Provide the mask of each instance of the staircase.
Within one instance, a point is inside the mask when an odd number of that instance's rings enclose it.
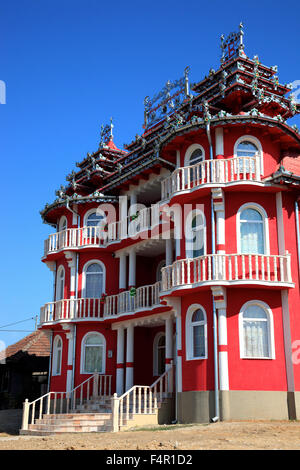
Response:
[[[111,396],[111,376],[102,376],[96,373],[69,393],[63,392],[51,392],[30,403],[26,400],[23,405],[23,412],[22,427],[20,431],[20,435],[48,435],[61,433],[92,432],[116,432],[125,430],[130,428],[148,425],[157,425],[159,421],[159,411],[168,401],[172,397],[173,381],[173,368],[171,367],[156,381],[150,386],[135,386],[119,397],[115,394]]]

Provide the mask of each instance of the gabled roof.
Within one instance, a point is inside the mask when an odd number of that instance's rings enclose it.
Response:
[[[47,335],[42,331],[36,331],[23,338],[14,344],[9,346],[5,349],[0,352],[0,359],[1,361],[14,358],[21,353],[25,353],[31,356],[41,357],[45,357],[50,356],[50,343]]]

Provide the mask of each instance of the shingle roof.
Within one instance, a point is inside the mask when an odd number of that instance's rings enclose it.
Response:
[[[46,334],[42,331],[35,331],[20,340],[14,344],[9,346],[5,349],[0,352],[0,360],[6,359],[16,355],[16,354],[21,352],[25,352],[30,355],[34,355],[40,357],[46,357],[50,355],[50,343],[48,338]]]

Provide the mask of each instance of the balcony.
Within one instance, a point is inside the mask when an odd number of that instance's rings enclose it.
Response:
[[[52,302],[45,304],[40,310],[40,324],[56,322],[65,320],[69,321],[76,320],[100,320],[103,316],[103,302],[101,299],[93,298],[80,298],[78,299],[65,299]]]
[[[255,285],[279,287],[294,287],[291,276],[291,267],[290,254],[282,255],[238,254],[215,254],[202,256],[192,259],[192,258],[175,261],[172,265],[162,268],[162,293],[179,289],[188,289],[192,287],[208,285]]]
[[[104,248],[113,243],[118,243],[127,238],[138,238],[142,234],[158,227],[161,222],[160,211],[160,204],[158,203],[148,208],[142,209],[135,216],[130,216],[123,220],[110,223],[103,227],[99,226],[87,226],[79,228],[71,228],[50,235],[44,242],[44,257],[58,252],[64,250],[84,248]]]
[[[160,302],[161,282],[158,282],[152,285],[143,286],[135,289],[135,291],[125,291],[119,294],[106,297],[104,309],[104,318],[119,316],[120,315],[134,313],[141,310],[147,310],[161,306]]]
[[[161,188],[162,192],[162,200],[167,200],[179,193],[192,191],[203,186],[212,185],[216,184],[220,185],[232,183],[261,183],[259,155],[256,156],[242,157],[236,157],[228,159],[206,160],[193,165],[176,169],[170,176],[163,180]]]

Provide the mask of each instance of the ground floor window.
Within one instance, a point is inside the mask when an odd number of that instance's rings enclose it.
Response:
[[[82,373],[87,373],[87,374],[96,372],[101,373],[105,373],[105,339],[103,335],[97,332],[91,332],[86,335],[83,340],[82,345]]]
[[[273,318],[271,310],[265,304],[254,301],[252,302],[248,302],[242,309],[240,313],[240,335],[241,357],[246,358],[267,358],[269,359],[274,357],[274,346],[273,323]]]

